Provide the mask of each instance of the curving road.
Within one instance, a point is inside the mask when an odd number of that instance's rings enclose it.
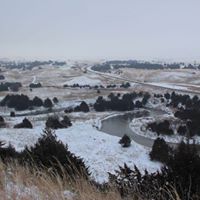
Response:
[[[109,74],[97,71],[92,70],[91,67],[93,66],[90,66],[85,69],[88,71],[88,72],[100,75],[106,78],[110,78],[124,81],[132,83],[134,83],[145,86],[157,89],[167,89],[167,90],[180,92],[187,93],[195,95],[196,94],[200,95],[200,92],[196,91],[180,89],[177,88],[173,89],[169,87],[161,85],[155,85],[151,83],[145,82],[143,82],[135,80],[119,77]],[[189,84],[188,86],[190,86]]]

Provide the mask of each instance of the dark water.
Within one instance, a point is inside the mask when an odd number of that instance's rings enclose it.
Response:
[[[102,121],[102,125],[101,130],[102,131],[111,135],[122,137],[125,134],[129,135],[133,141],[134,140],[137,143],[147,147],[151,148],[154,142],[154,140],[137,134],[130,129],[129,126],[129,125],[133,118],[145,117],[149,116],[162,115],[166,113],[164,111],[156,110],[142,110],[140,111],[135,111],[131,113],[126,113],[123,115],[114,116],[109,118]],[[169,145],[173,146],[176,144],[170,143],[169,144]]]

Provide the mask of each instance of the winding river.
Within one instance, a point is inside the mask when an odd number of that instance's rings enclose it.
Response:
[[[101,131],[102,131],[108,134],[121,137],[125,134],[129,135],[133,141],[134,140],[137,143],[146,147],[151,148],[154,142],[154,139],[148,138],[141,135],[136,134],[129,126],[129,125],[133,118],[144,117],[149,116],[157,115],[161,115],[165,114],[165,112],[160,110],[156,110],[150,109],[152,110],[147,109],[149,110],[140,110],[127,113],[123,114],[124,115],[119,115],[108,118],[102,121]],[[173,147],[177,146],[177,144],[175,143],[168,143],[169,145]]]

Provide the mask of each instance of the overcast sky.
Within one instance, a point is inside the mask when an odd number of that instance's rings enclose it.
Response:
[[[0,57],[14,58],[49,59],[117,59],[143,59],[147,60],[156,59],[168,59],[189,61],[200,60],[200,0],[0,0]]]

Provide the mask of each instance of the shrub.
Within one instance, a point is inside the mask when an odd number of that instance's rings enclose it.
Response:
[[[72,125],[72,124],[68,116],[64,116],[63,119],[64,120],[59,121],[59,118],[56,116],[51,116],[50,118],[49,116],[46,122],[46,127],[53,129],[67,128],[68,127]]]
[[[76,112],[89,112],[89,108],[88,104],[84,101],[82,101],[80,105],[75,107],[74,110]]]
[[[148,124],[148,129],[149,127],[151,131],[156,132],[159,137],[160,134],[167,135],[173,135],[173,131],[170,127],[170,124],[168,120],[164,120],[164,121],[156,123],[157,122],[153,122]]]
[[[0,123],[1,123],[5,122],[3,117],[1,115],[0,117]]]
[[[69,151],[67,145],[65,145],[60,141],[58,141],[55,134],[49,129],[45,129],[43,135],[38,139],[37,143],[33,146],[29,148],[27,146],[25,149],[21,154],[21,159],[22,163],[28,163],[32,166],[36,165],[39,168],[44,168],[54,172],[56,174],[60,174],[61,176],[66,175],[72,178],[75,178],[81,176],[88,177],[89,173],[88,169],[81,158],[77,157]]]
[[[69,113],[73,112],[73,108],[69,107],[64,110],[65,113]]]
[[[195,144],[191,145],[187,143],[181,142],[177,148],[176,148],[172,157],[171,155],[168,164],[167,162],[168,174],[168,178],[176,184],[177,191],[181,194],[180,198],[183,199],[197,199],[194,194],[200,194],[200,157]]]
[[[150,155],[151,160],[154,160],[159,161],[165,163],[168,161],[170,150],[169,146],[167,144],[164,139],[160,138],[157,138],[154,142],[153,147],[152,145],[152,149],[149,155]]]
[[[32,105],[38,107],[39,107],[43,106],[43,102],[42,99],[41,99],[38,97],[36,95],[32,101]]]
[[[15,117],[15,112],[13,111],[10,112],[10,117]]]
[[[18,124],[15,125],[14,128],[33,128],[33,127],[31,123],[27,118],[24,118],[22,122]]]
[[[85,112],[89,112],[89,108],[88,104],[84,101],[82,101],[79,107],[80,107],[80,111]]]
[[[12,159],[17,158],[18,154],[15,149],[10,143],[8,146],[9,147],[2,147],[6,144],[2,141],[0,141],[0,159],[4,162],[10,161],[10,159]]]
[[[66,127],[72,126],[72,125],[71,121],[69,117],[65,115],[63,118],[63,120],[61,120],[61,124],[65,127],[68,128]]]
[[[0,75],[0,80],[4,80],[6,78],[2,75]]]
[[[177,131],[179,135],[181,135],[185,136],[187,132],[187,127],[182,125],[180,126],[179,126]]]
[[[57,104],[59,102],[57,97],[54,97],[53,100],[54,103]]]
[[[119,143],[120,145],[121,143],[122,147],[129,147],[131,144],[131,140],[129,136],[125,134],[124,135],[119,141]]]
[[[4,127],[5,125],[5,121],[3,117],[1,115],[0,118],[0,127]]]
[[[38,88],[42,87],[42,84],[40,83],[32,83],[28,86],[31,88]]]
[[[53,107],[53,105],[52,101],[48,98],[44,100],[44,107],[49,108]]]
[[[57,129],[64,128],[64,127],[60,122],[58,118],[59,117],[53,116],[50,117],[49,116],[46,122],[46,127],[53,129]]]
[[[196,200],[199,199],[200,189],[200,157],[195,145],[186,144],[182,142],[175,150],[171,151],[171,155],[169,155],[168,160],[164,165],[159,171],[153,173],[149,173],[145,170],[145,174],[141,174],[137,167],[130,169],[125,163],[124,167],[120,167],[115,174],[109,174],[109,179],[111,184],[117,187],[122,196],[130,197],[126,199],[139,199],[134,195],[140,194],[140,199],[153,199],[157,200],[180,199],[186,200],[187,199],[192,199]]]
[[[1,101],[0,105],[2,106],[6,106],[10,108],[15,108],[15,110],[25,110],[29,108],[30,104],[30,100],[28,96],[22,94],[20,95],[16,94],[18,95],[6,95],[2,101]]]

